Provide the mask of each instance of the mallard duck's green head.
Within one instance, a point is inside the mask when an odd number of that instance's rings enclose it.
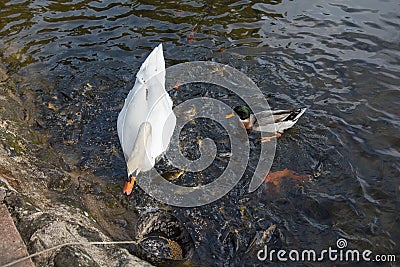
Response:
[[[245,106],[237,106],[239,107],[235,107],[234,110],[239,116],[241,120],[245,120],[249,118],[251,113],[249,108]]]

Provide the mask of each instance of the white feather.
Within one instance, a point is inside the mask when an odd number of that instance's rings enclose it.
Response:
[[[257,118],[260,120],[256,122],[256,117],[253,115],[250,116],[251,121],[255,124],[252,130],[272,133],[276,132],[281,133],[285,130],[293,127],[298,120],[303,114],[306,110],[306,108],[302,108],[298,114],[292,119],[286,119],[292,114],[292,110],[274,110],[264,111],[256,114]]]
[[[135,172],[146,171],[150,169],[154,166],[156,158],[166,151],[175,127],[176,122],[176,118],[172,110],[172,101],[165,88],[165,65],[162,48],[162,43],[154,49],[144,62],[137,74],[135,84],[129,93],[126,99],[123,107],[118,117],[117,124],[118,135],[124,154],[128,169],[128,176]]]

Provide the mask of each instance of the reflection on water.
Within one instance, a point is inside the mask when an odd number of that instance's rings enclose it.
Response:
[[[358,1],[354,3],[335,1],[321,3],[313,1],[226,1],[219,3],[208,1],[169,1],[156,5],[151,1],[73,1],[5,0],[0,3],[0,50],[10,70],[24,76],[20,91],[31,89],[38,93],[37,103],[42,109],[44,130],[52,133],[51,145],[66,157],[70,164],[94,172],[112,185],[122,183],[125,168],[116,133],[116,119],[123,100],[134,81],[134,74],[151,49],[160,42],[164,43],[167,65],[196,60],[213,60],[228,64],[242,71],[252,78],[263,91],[272,107],[308,106],[308,110],[296,126],[279,139],[273,170],[291,169],[299,173],[311,174],[317,165],[321,175],[311,182],[297,186],[289,182],[277,189],[271,184],[264,185],[251,195],[243,188],[248,172],[239,186],[222,199],[205,207],[190,209],[172,209],[188,225],[196,243],[195,265],[204,266],[230,264],[258,263],[256,256],[245,252],[255,233],[276,223],[279,235],[270,242],[272,247],[294,249],[324,249],[335,244],[337,237],[346,238],[352,248],[370,249],[375,253],[400,254],[399,212],[400,128],[399,100],[400,58],[400,4],[396,1]],[[136,210],[143,207],[159,205],[137,190],[128,209]],[[174,95],[182,99],[205,94],[221,98],[218,93],[208,90],[194,92],[184,88]]]

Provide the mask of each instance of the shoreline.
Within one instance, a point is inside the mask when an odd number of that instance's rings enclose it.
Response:
[[[135,214],[130,214],[124,210],[124,199],[115,197],[112,190],[92,173],[87,173],[72,166],[67,166],[62,156],[47,143],[48,137],[40,127],[40,119],[34,103],[35,98],[32,92],[18,92],[18,79],[8,76],[7,71],[0,60],[0,189],[1,203],[5,204],[27,248],[29,255],[63,243],[76,242],[104,242],[126,240],[134,240],[133,231],[131,226],[121,222],[117,223],[111,219],[114,214],[106,214],[111,210],[126,212],[125,217],[131,220],[136,218]],[[153,266],[131,254],[126,247],[113,245],[104,246],[68,246],[34,257],[33,262],[38,266]],[[110,209],[110,203],[115,206]]]

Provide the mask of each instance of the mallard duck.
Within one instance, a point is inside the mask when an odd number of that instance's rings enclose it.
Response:
[[[265,132],[274,133],[276,132],[280,134],[285,130],[293,127],[301,115],[305,112],[306,108],[301,108],[290,110],[277,110],[265,111],[258,113],[255,115],[251,113],[250,109],[246,106],[239,106],[234,108],[234,111],[239,115],[240,121],[246,129],[251,130]]]
[[[135,179],[138,174],[149,170],[154,166],[156,161],[167,149],[176,124],[176,118],[172,110],[172,101],[165,88],[165,65],[162,44],[160,44],[149,55],[140,68],[136,76],[135,84],[129,93],[126,99],[123,107],[119,114],[117,122],[118,137],[123,151],[127,167],[128,178],[123,189],[123,193],[131,194]]]

